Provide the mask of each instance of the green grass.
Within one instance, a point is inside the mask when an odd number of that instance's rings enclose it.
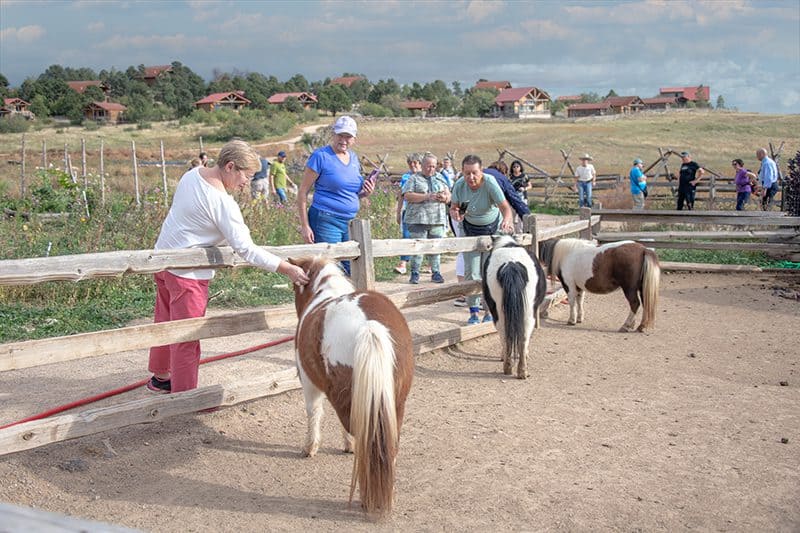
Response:
[[[768,255],[762,252],[726,250],[697,250],[675,249],[658,249],[657,253],[661,261],[695,263],[742,265],[752,265],[764,268],[785,268],[784,262],[770,258]]]

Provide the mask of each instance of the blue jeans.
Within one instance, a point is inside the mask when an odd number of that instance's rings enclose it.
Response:
[[[578,186],[579,200],[579,207],[592,207],[592,181],[578,181],[577,186]]]
[[[437,225],[423,224],[411,224],[407,226],[411,238],[417,239],[438,239],[444,237],[446,228],[444,224]],[[420,268],[423,258],[423,254],[411,256],[410,264],[412,273],[419,273]],[[431,267],[432,273],[440,272],[440,254],[429,254],[428,256]]]
[[[350,240],[349,233],[349,223],[350,219],[338,216],[332,213],[326,211],[322,211],[312,206],[309,208],[308,215],[309,225],[313,232],[315,242],[336,243],[344,242]],[[348,276],[350,276],[350,261],[341,261],[342,267]]]
[[[751,192],[738,192],[737,195],[736,211],[740,211],[744,210],[745,205],[747,204],[750,198]]]
[[[401,213],[401,218],[400,227],[403,240],[404,239],[411,239],[408,229],[407,225],[405,223],[405,209]],[[411,259],[411,255],[401,255],[399,260],[407,262]]]
[[[774,201],[774,197],[779,190],[779,186],[776,180],[769,188],[764,188],[762,199],[762,210],[769,210],[772,205]]]
[[[283,188],[276,188],[276,193],[281,203],[287,203],[287,199],[286,190]]]

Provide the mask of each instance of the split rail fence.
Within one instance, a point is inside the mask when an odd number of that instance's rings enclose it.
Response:
[[[270,375],[241,380],[234,385],[213,385],[181,393],[133,401],[24,423],[0,430],[0,455],[38,447],[52,443],[219,406],[227,406],[276,394],[300,387],[295,368],[290,368]],[[228,336],[296,325],[296,313],[293,306],[129,327],[47,339],[0,344],[0,371],[21,369],[180,342]],[[202,249],[125,251],[0,261],[0,285],[24,285],[56,280],[73,281],[130,274],[150,274],[167,269],[240,267],[248,265],[228,247]],[[491,237],[472,237],[425,240],[400,239],[372,240],[369,221],[355,220],[351,224],[351,241],[335,244],[316,244],[264,248],[283,258],[315,255],[335,259],[351,259],[352,282],[359,289],[374,288],[373,258],[407,254],[488,251],[491,247]],[[480,292],[480,282],[469,281],[435,288],[389,294],[390,299],[402,310]],[[492,322],[415,336],[414,343],[416,353],[424,353],[495,332]],[[536,253],[540,241],[589,230],[587,226],[600,221],[597,216],[556,227],[537,229],[535,215],[524,219],[525,233],[517,236],[518,242]],[[548,296],[547,304],[565,297],[560,289]]]

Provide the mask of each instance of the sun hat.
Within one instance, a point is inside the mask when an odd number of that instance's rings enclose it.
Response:
[[[580,160],[593,160],[592,156],[591,156],[587,153],[580,157]]]
[[[358,136],[357,135],[357,125],[354,119],[348,116],[340,116],[335,122],[333,128],[334,133],[338,134],[345,133],[349,134],[354,137]]]
[[[679,154],[682,158],[690,156],[690,152],[686,151],[683,151]]]
[[[642,164],[643,162],[643,160],[639,158],[635,158],[633,162],[634,165],[638,164]]]

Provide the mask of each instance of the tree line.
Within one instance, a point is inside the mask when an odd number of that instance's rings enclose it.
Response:
[[[127,106],[126,121],[141,122],[179,118],[192,114],[195,109],[194,102],[211,93],[234,91],[242,91],[252,103],[251,107],[264,110],[272,107],[267,100],[273,94],[287,92],[310,92],[317,96],[320,109],[334,113],[355,108],[362,114],[377,116],[407,116],[411,113],[402,106],[403,101],[423,99],[433,102],[438,116],[487,116],[491,111],[497,91],[490,89],[462,89],[458,81],[448,84],[441,80],[424,83],[401,84],[392,78],[371,83],[363,74],[346,73],[342,75],[361,77],[349,86],[331,83],[331,79],[310,82],[300,73],[284,81],[256,72],[214,72],[212,81],[207,83],[188,67],[176,61],[171,64],[171,72],[158,76],[152,86],[144,82],[145,65],[131,66],[124,70],[102,70],[97,72],[89,68],[76,68],[52,65],[36,77],[29,77],[17,88],[10,87],[7,78],[0,73],[0,97],[20,97],[31,104],[30,109],[37,117],[65,117],[75,122],[81,122],[85,107],[91,102],[104,100],[105,94],[99,87],[89,86],[80,94],[67,85],[68,81],[100,80],[110,88],[109,99]],[[298,112],[303,109],[298,100],[290,98],[282,106],[287,111]]]

